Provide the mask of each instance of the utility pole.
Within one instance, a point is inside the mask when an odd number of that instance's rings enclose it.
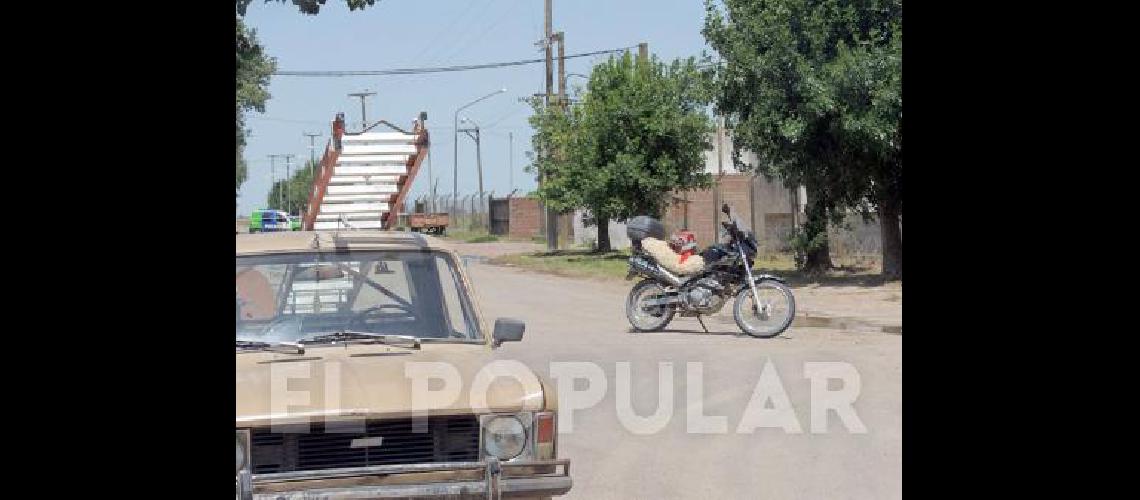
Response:
[[[545,81],[546,85],[545,104],[548,109],[551,103],[553,91],[553,67],[551,42],[552,38],[552,0],[545,0],[544,5],[545,28],[543,44],[545,48]],[[544,210],[546,214],[546,225],[547,247],[549,251],[557,250],[558,246],[557,215],[544,205]],[[548,147],[546,154],[552,154]]]
[[[373,92],[364,91],[364,92],[353,93],[347,94],[352,97],[356,97],[360,98],[361,102],[362,120],[362,132],[366,129],[368,125],[366,120],[365,103],[365,99],[369,96],[377,95]]]
[[[563,114],[567,113],[568,104],[569,104],[566,93],[565,49],[565,36],[563,31],[559,31],[555,36],[558,44],[558,100],[559,106]],[[567,246],[572,240],[572,226],[573,212],[560,216],[559,224],[561,235],[564,236]]]
[[[552,33],[552,0],[545,0],[545,36],[544,41],[546,65],[545,67],[546,83],[546,104],[549,105],[552,92],[553,82],[552,47],[551,49]]]
[[[309,137],[310,141],[310,157],[311,163],[315,164],[315,138],[323,135],[319,133],[310,133],[304,132],[303,135]]]
[[[290,212],[289,208],[290,201],[288,189],[289,183],[291,179],[291,160],[296,155],[290,154],[286,155],[285,154],[287,174],[281,190],[283,192],[284,200],[285,211]]]
[[[720,219],[721,191],[721,184],[724,173],[723,169],[724,127],[724,116],[719,116],[716,124],[717,144],[716,148],[717,156],[717,165],[718,175],[714,187],[713,230],[715,236]]]
[[[459,130],[465,133],[474,140],[476,144],[477,160],[478,183],[479,201],[481,205],[484,204],[484,194],[483,179],[481,165],[481,138],[480,127],[473,121],[465,118],[464,121],[471,123],[473,127]],[[474,131],[474,135],[470,134]]]
[[[488,207],[484,197],[483,178],[481,164],[481,148],[480,129],[477,124],[475,127],[475,138],[477,154],[477,161],[478,183],[480,205],[481,205],[480,209]]]
[[[271,163],[271,172],[270,195],[272,192],[272,190],[276,181],[275,174],[275,159],[279,157],[283,157],[285,155],[274,154],[270,154],[272,155],[268,155],[270,159]],[[267,201],[272,201],[271,199]],[[280,198],[280,195],[277,197]]]
[[[514,189],[513,184],[513,132],[509,132],[509,182],[510,190],[512,193]]]
[[[433,213],[436,212],[435,207],[435,183],[432,171],[432,155],[430,149],[430,142],[428,148],[428,161],[429,187],[430,201],[428,210]]]
[[[564,64],[565,59],[564,32],[560,31],[554,35],[555,40],[558,44],[558,104],[564,113],[567,107],[567,102],[565,89],[566,85],[566,76]]]

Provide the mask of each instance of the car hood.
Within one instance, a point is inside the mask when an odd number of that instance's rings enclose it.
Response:
[[[426,411],[430,414],[453,414],[542,410],[546,404],[543,385],[533,371],[515,362],[501,362],[488,366],[493,360],[490,349],[486,345],[424,343],[419,351],[397,346],[370,345],[309,346],[303,355],[262,352],[241,352],[237,354],[236,381],[236,417],[238,427],[252,427],[273,424],[326,419],[401,417],[412,416],[417,411]],[[416,369],[449,372],[458,376],[458,383],[446,384],[438,379],[426,382],[426,389],[413,390]],[[478,374],[485,367],[491,381],[486,390],[472,390]]]

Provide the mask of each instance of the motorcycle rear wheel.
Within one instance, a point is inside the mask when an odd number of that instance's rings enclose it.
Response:
[[[641,332],[659,331],[671,322],[676,312],[674,305],[659,305],[641,306],[642,301],[662,295],[666,293],[665,287],[652,279],[645,279],[634,286],[627,297],[626,308],[626,313],[628,321],[635,330]]]

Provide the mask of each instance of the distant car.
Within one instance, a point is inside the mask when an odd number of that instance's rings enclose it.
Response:
[[[262,235],[237,235],[236,276],[236,417],[237,497],[242,500],[293,498],[550,498],[570,491],[569,460],[557,458],[557,396],[551,383],[521,364],[504,373],[522,383],[491,384],[482,400],[464,390],[455,399],[437,395],[419,404],[405,369],[417,363],[449,364],[468,388],[502,342],[521,341],[525,326],[519,321],[500,317],[491,328],[481,315],[474,291],[458,255],[441,240],[408,232],[352,231],[347,234],[302,231]],[[280,405],[281,390],[314,392],[291,405]],[[303,390],[279,383],[287,370],[308,381]],[[417,430],[415,414],[425,410],[422,429]]]
[[[293,216],[282,210],[264,209],[254,211],[251,215],[249,229],[249,233],[265,232],[288,231],[296,231],[301,229],[301,221],[299,217]]]

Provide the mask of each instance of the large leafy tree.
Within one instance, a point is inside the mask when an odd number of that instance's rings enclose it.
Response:
[[[598,251],[610,251],[608,225],[610,220],[623,220],[640,213],[661,216],[669,193],[675,190],[708,187],[712,177],[704,171],[703,152],[710,147],[708,137],[712,124],[704,107],[706,87],[693,59],[675,61],[668,65],[656,60],[644,61],[627,54],[595,66],[581,100],[564,112],[558,106],[544,109],[536,103],[536,112],[530,120],[536,131],[532,144],[539,154],[533,166],[544,180],[537,193],[550,208],[559,211],[586,208],[592,222],[598,226]]]
[[[837,220],[850,209],[876,212],[882,227],[884,276],[901,279],[902,147],[901,53],[902,33],[902,0],[706,0],[707,14],[703,34],[723,60],[716,71],[715,101],[719,112],[726,114],[734,131],[735,160],[739,167],[782,178],[788,184],[805,186],[808,192],[807,223],[802,227],[809,271],[830,267],[826,237],[827,219]],[[759,160],[755,166],[742,162],[740,150],[754,151]]]
[[[243,153],[248,133],[244,121],[244,113],[251,111],[264,112],[266,102],[270,97],[268,87],[271,75],[276,69],[276,61],[268,55],[258,41],[254,30],[248,28],[243,21],[248,6],[252,0],[236,0],[236,51],[237,55],[236,80],[236,192],[248,177]],[[309,15],[318,14],[321,7],[325,4],[325,0],[291,0],[301,13]],[[345,0],[346,5],[352,10],[362,9],[375,4],[377,0]],[[266,0],[265,3],[286,3],[288,0]]]

